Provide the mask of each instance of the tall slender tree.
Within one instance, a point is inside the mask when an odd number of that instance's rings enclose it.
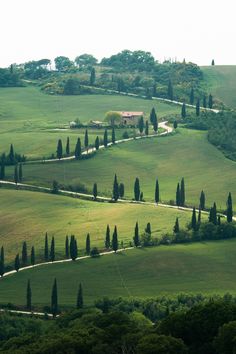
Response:
[[[138,222],[136,222],[134,233],[134,237],[133,238],[135,247],[138,247],[140,243],[139,236],[139,231]]]
[[[134,197],[135,201],[139,201],[140,199],[140,186],[139,179],[140,178],[136,177],[134,185]]]
[[[49,251],[48,240],[48,236],[46,231],[45,237],[45,241],[44,252],[44,257],[46,263],[49,259]]]
[[[97,183],[94,183],[93,188],[93,195],[95,201],[97,199],[98,191],[97,187]]]
[[[110,229],[109,225],[107,225],[106,232],[105,241],[105,245],[106,249],[109,249],[110,247],[111,242],[110,239]]]
[[[200,101],[198,97],[196,104],[196,116],[199,116],[200,114]]]
[[[32,246],[31,251],[31,259],[30,257],[31,261],[31,265],[35,265],[35,251],[34,246]]]
[[[205,194],[203,190],[202,189],[200,196],[200,206],[201,210],[204,210],[205,208]]]
[[[116,140],[115,131],[114,127],[112,127],[112,143],[115,144]]]
[[[69,156],[70,154],[70,141],[69,137],[67,137],[66,148],[66,155]]]
[[[217,220],[217,225],[220,226],[221,224],[221,216],[219,214]]]
[[[207,99],[205,94],[203,97],[203,107],[206,108],[207,108]]]
[[[198,216],[198,222],[200,225],[201,221],[201,208],[199,205]]]
[[[138,123],[138,129],[139,127],[140,134],[142,134],[144,129],[144,121],[143,116],[141,116]]]
[[[228,223],[232,222],[233,218],[233,213],[232,198],[231,193],[229,193],[227,200],[227,222],[230,222]]]
[[[28,261],[27,248],[26,240],[25,242],[24,240],[22,247],[22,266],[26,266]]]
[[[2,245],[0,255],[0,276],[2,277],[4,275],[5,271],[5,262],[4,249]]]
[[[181,116],[184,120],[186,117],[186,104],[184,103],[182,105],[181,112]]]
[[[216,225],[217,225],[217,212],[216,203],[214,203],[212,208],[210,209],[209,218],[209,222],[211,222]]]
[[[116,253],[118,249],[118,239],[117,226],[115,226],[112,239],[112,248],[115,252]]]
[[[192,87],[190,94],[190,104],[193,105],[194,103],[194,90]]]
[[[75,261],[78,255],[78,252],[77,243],[76,239],[74,235],[71,235],[70,244],[70,255],[72,260]]]
[[[65,255],[67,259],[70,257],[69,242],[69,238],[67,234],[65,242]]]
[[[159,185],[158,178],[156,179],[155,190],[155,203],[159,203],[160,199],[159,190]]]
[[[87,128],[85,132],[84,143],[85,148],[88,152],[89,142],[88,131]]]
[[[95,140],[95,149],[98,150],[99,150],[99,146],[100,144],[98,135]]]
[[[14,164],[15,162],[15,156],[13,144],[10,145],[9,158],[10,164]]]
[[[179,224],[179,220],[177,216],[173,230],[175,234],[179,233],[180,229]]]
[[[145,135],[149,136],[147,135],[149,135],[149,125],[148,120],[146,120],[145,125]]]
[[[61,159],[63,155],[62,141],[60,138],[58,141],[57,148],[57,152],[56,150],[57,154],[57,158],[60,160]]]
[[[180,205],[183,206],[185,205],[185,183],[184,178],[181,179],[180,192]]]
[[[157,116],[154,117],[153,125],[153,129],[156,134],[158,130],[158,123]]]
[[[117,175],[115,174],[113,185],[113,200],[116,201],[119,199],[119,186],[117,178]]]
[[[79,137],[77,140],[77,141],[75,149],[75,159],[78,160],[81,156],[81,141]]]
[[[151,226],[150,222],[148,222],[146,228],[145,229],[145,233],[146,233],[150,235],[151,235]]]
[[[91,69],[90,78],[90,84],[92,87],[95,83],[96,75],[95,68],[93,68]]]
[[[191,227],[195,232],[197,229],[197,225],[196,210],[194,206],[192,213],[191,226]]]
[[[77,301],[76,305],[77,309],[79,309],[83,308],[84,303],[83,296],[83,292],[82,285],[80,282],[78,291],[77,296]]]
[[[53,235],[51,242],[50,253],[50,261],[53,262],[55,261],[55,240]]]
[[[105,129],[104,134],[104,140],[103,138],[104,142],[104,147],[107,147],[108,143],[108,133],[107,129]]]
[[[181,201],[180,186],[178,182],[176,192],[176,204],[177,206],[181,206]]]
[[[3,161],[1,161],[0,177],[1,180],[4,180],[5,178],[5,162]]]
[[[153,107],[150,113],[150,121],[152,124],[153,125],[155,120],[157,120],[157,117],[156,112],[154,107]]]
[[[20,268],[20,261],[19,254],[17,254],[15,258],[15,270],[18,272]]]
[[[89,255],[90,255],[91,248],[90,239],[90,234],[88,233],[86,237],[86,254]]]
[[[119,197],[122,198],[124,197],[124,193],[125,189],[124,190],[124,185],[125,184],[121,183],[119,185]]]
[[[30,280],[28,280],[27,284],[26,299],[26,308],[29,310],[31,310],[32,306],[32,294]]]
[[[210,93],[208,100],[208,106],[211,110],[213,107],[213,97]]]
[[[51,298],[51,311],[54,317],[57,315],[58,311],[58,296],[57,285],[57,281],[55,277],[52,289]]]
[[[16,164],[14,171],[14,181],[16,185],[17,185],[19,181],[18,172],[18,168]]]
[[[173,81],[169,80],[168,85],[167,95],[170,100],[173,100],[173,87],[172,82]]]

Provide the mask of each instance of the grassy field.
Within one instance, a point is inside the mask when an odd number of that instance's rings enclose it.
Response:
[[[111,232],[113,232],[114,225],[117,225],[119,240],[123,240],[127,246],[132,239],[134,234],[134,227],[137,220],[139,223],[140,229],[140,233],[144,231],[147,223],[151,222],[154,237],[159,237],[167,232],[171,232],[177,215],[180,221],[180,225],[184,227],[191,220],[191,213],[182,211],[153,206],[115,204],[86,201],[68,197],[51,195],[43,193],[17,190],[5,190],[0,188],[0,222],[1,226],[0,233],[0,246],[4,245],[7,261],[12,261],[17,253],[21,252],[22,242],[26,240],[29,247],[34,245],[36,249],[36,254],[42,256],[43,252],[45,231],[47,231],[50,238],[55,235],[57,255],[64,258],[64,254],[65,236],[73,234],[77,237],[80,254],[84,252],[86,235],[89,231],[91,238],[91,247],[95,246],[104,247],[105,231],[108,223],[111,228]]]
[[[209,66],[200,68],[203,70],[205,82],[207,86],[208,91],[212,93],[214,97],[220,100],[227,106],[231,108],[236,108],[236,98],[235,94],[236,86],[236,66],[231,65],[225,66],[221,66],[215,65],[217,66]]]
[[[215,200],[219,209],[224,210],[227,196],[230,191],[233,196],[234,205],[236,208],[236,186],[235,182],[236,168],[236,163],[225,158],[219,150],[208,142],[206,132],[183,129],[179,129],[178,133],[174,136],[133,141],[102,150],[89,160],[53,163],[49,164],[24,165],[24,182],[28,183],[51,186],[54,179],[65,185],[81,183],[86,185],[90,192],[94,182],[98,183],[98,192],[111,196],[114,174],[117,173],[119,181],[125,183],[125,196],[133,199],[133,188],[135,177],[139,177],[142,191],[146,200],[154,200],[155,179],[158,175],[162,201],[175,200],[176,185],[183,175],[186,185],[186,202],[197,207],[199,203],[199,196],[202,189],[206,192],[206,204],[209,208]],[[7,177],[12,180],[13,170],[11,166],[7,171]]]
[[[235,251],[236,247],[236,240],[231,240],[181,245],[163,246],[147,249],[129,250],[121,254],[105,256],[98,259],[91,259],[63,264],[55,264],[21,272],[0,280],[0,302],[21,305],[25,304],[25,297],[27,280],[31,279],[33,304],[42,306],[50,304],[51,289],[54,278],[57,277],[59,302],[61,306],[67,305],[74,306],[76,301],[76,295],[79,282],[83,284],[85,304],[90,304],[95,300],[104,296],[115,297],[121,296],[130,298],[135,297],[153,297],[166,294],[170,296],[181,292],[213,294],[223,294],[227,292],[236,293],[235,271],[236,263]]]
[[[81,122],[85,123],[91,120],[98,120],[103,121],[107,111],[112,110],[119,110],[144,111],[147,119],[153,105],[155,108],[159,118],[181,112],[179,106],[148,100],[122,96],[102,95],[66,96],[52,96],[44,94],[36,87],[26,87],[24,88],[0,88],[0,125],[1,129],[0,138],[0,152],[8,152],[10,144],[13,143],[16,151],[21,154],[25,154],[28,158],[40,158],[49,156],[56,151],[56,145],[59,138],[64,139],[64,144],[68,135],[71,139],[73,150],[77,136],[83,136],[83,131],[79,130],[65,130],[57,131],[54,129],[68,128],[70,122],[78,118]],[[96,135],[103,135],[103,130],[93,130],[91,129],[89,133],[93,145]]]

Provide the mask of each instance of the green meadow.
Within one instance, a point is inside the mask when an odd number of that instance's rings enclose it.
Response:
[[[61,264],[54,264],[20,272],[16,274],[0,279],[0,302],[5,304],[10,302],[16,305],[25,305],[25,299],[27,280],[30,279],[32,291],[32,303],[40,307],[50,304],[52,283],[56,276],[58,284],[58,301],[61,306],[75,306],[78,283],[83,283],[85,305],[90,305],[97,299],[105,296],[112,297],[124,296],[128,298],[143,297],[152,297],[164,295],[170,296],[183,292],[187,293],[222,294],[229,292],[235,295],[236,289],[235,275],[236,259],[235,255],[236,239],[230,240],[190,244],[166,246],[142,249],[130,250],[114,255],[108,255],[95,259],[89,259]]]

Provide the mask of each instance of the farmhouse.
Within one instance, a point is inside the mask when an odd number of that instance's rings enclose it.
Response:
[[[129,126],[136,126],[138,123],[139,119],[143,116],[144,116],[144,112],[134,112],[122,111],[124,112],[119,112],[121,115],[122,120],[122,124]]]

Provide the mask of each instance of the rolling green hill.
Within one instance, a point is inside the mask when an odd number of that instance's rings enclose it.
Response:
[[[51,288],[54,278],[57,277],[59,302],[60,306],[75,306],[78,284],[82,281],[84,292],[84,300],[86,305],[91,303],[95,300],[104,296],[115,297],[121,296],[130,298],[137,297],[153,297],[166,294],[173,295],[182,292],[212,294],[216,293],[223,294],[227,292],[236,293],[235,275],[236,259],[235,255],[236,239],[231,240],[170,246],[163,246],[147,249],[130,250],[120,254],[103,256],[98,259],[90,259],[62,264],[54,264],[20,272],[0,280],[0,302],[5,304],[10,302],[19,305],[24,305],[27,280],[31,279],[32,295],[32,303],[41,306],[50,305]]]
[[[216,65],[212,66],[201,67],[204,74],[204,80],[209,92],[211,92],[215,98],[220,100],[227,106],[231,108],[236,108],[236,97],[235,93],[236,89],[236,66],[231,65],[225,66],[220,66]]]

